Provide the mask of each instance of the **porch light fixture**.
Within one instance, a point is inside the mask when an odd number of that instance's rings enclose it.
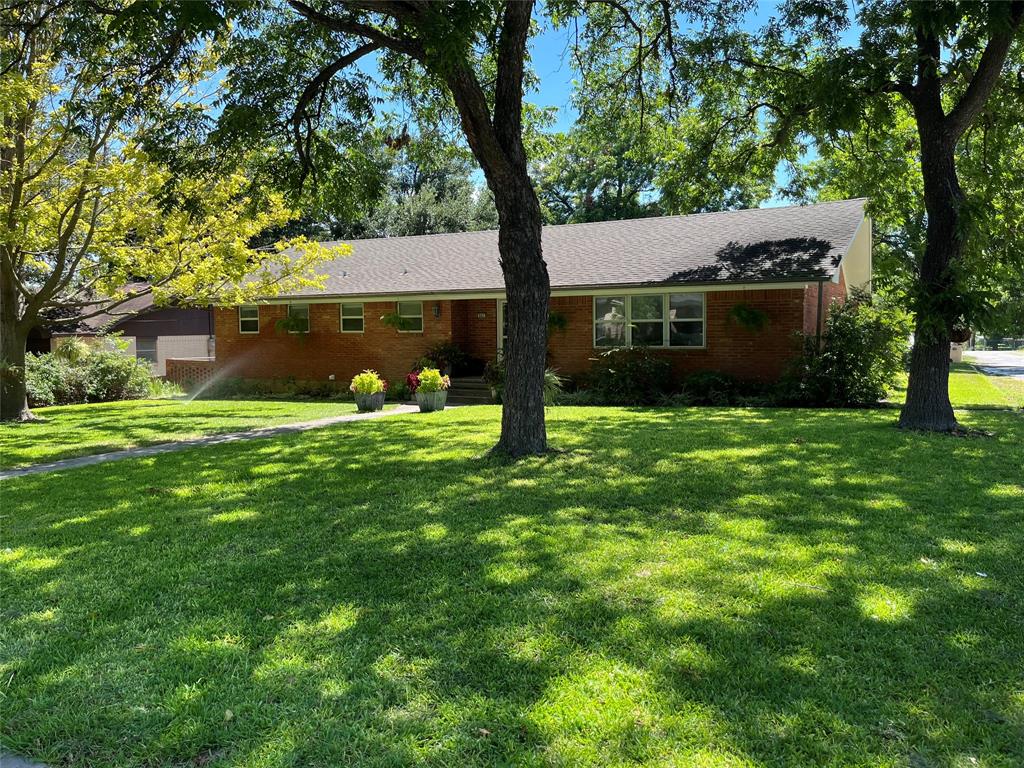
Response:
[[[433,316],[436,318],[440,318],[441,314],[441,306],[439,302],[435,302],[433,306]]]

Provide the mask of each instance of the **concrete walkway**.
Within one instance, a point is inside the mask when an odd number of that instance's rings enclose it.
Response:
[[[0,768],[47,768],[44,764],[26,759],[0,749]]]
[[[1010,377],[1024,380],[1024,353],[1009,351],[973,351],[965,354],[965,361],[974,365],[983,372],[989,375]]]
[[[213,435],[123,450],[77,457],[15,469],[0,470],[0,481],[21,476],[72,469],[116,460],[145,457],[192,448],[233,442],[274,437],[311,430],[339,423],[359,421],[419,411],[416,405],[403,404],[382,411],[341,415],[304,422],[294,423],[239,432]],[[0,768],[7,768],[5,763]]]

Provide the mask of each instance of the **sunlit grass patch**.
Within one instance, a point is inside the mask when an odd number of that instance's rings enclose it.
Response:
[[[832,765],[954,765],[966,755],[999,768],[1024,763],[1019,725],[1024,717],[1024,638],[1018,630],[1024,595],[1020,467],[1024,462],[1024,421],[1009,411],[965,411],[964,422],[995,436],[967,439],[900,432],[893,411],[550,408],[549,435],[559,453],[515,463],[494,462],[483,454],[498,436],[500,410],[485,406],[346,425],[244,445],[226,445],[5,482],[0,572],[0,744],[56,765],[113,766],[656,765],[697,766]]]

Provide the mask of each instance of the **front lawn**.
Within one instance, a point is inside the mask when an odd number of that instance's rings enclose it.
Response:
[[[1006,377],[985,374],[969,363],[951,363],[949,382],[949,392],[950,400],[954,408],[972,409],[981,408],[1024,408],[1024,382]],[[906,396],[906,377],[904,376],[901,384],[890,398],[891,402],[904,403]]]
[[[498,435],[499,409],[486,407],[396,417],[243,444],[222,445],[4,482],[0,657],[1,743],[58,766],[672,765],[677,766],[1018,766],[1024,763],[1024,419],[1011,411],[962,412],[964,423],[996,434],[972,439],[921,435],[894,430],[895,411],[550,409],[549,433],[563,452],[506,466],[480,457]]]
[[[306,421],[355,412],[354,403],[333,401],[239,400],[200,400],[192,402],[180,400],[138,400],[107,403],[39,408],[32,411],[46,421],[18,424],[0,423],[0,468],[9,468],[205,435],[220,434],[286,423]]]

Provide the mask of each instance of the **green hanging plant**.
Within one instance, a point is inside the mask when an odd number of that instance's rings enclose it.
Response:
[[[735,322],[746,329],[757,332],[761,331],[768,325],[769,321],[767,313],[762,310],[752,307],[747,304],[741,303],[733,306],[729,313],[729,317]]]
[[[385,314],[380,317],[381,322],[386,326],[392,327],[399,331],[407,331],[412,329],[412,322],[413,318],[403,317],[396,310]]]
[[[548,335],[556,331],[565,331],[568,325],[568,319],[566,315],[559,311],[550,311],[548,319]]]

